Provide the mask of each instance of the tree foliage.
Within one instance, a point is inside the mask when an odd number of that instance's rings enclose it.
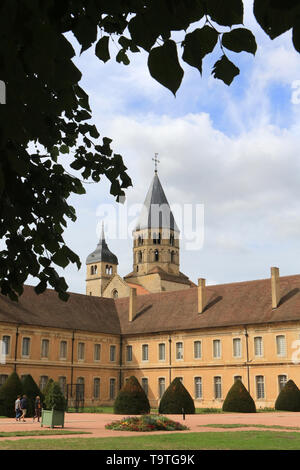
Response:
[[[229,412],[252,413],[256,413],[256,408],[255,403],[248,391],[243,384],[241,380],[236,380],[228,392],[226,397],[223,403],[222,410]]]
[[[296,412],[300,411],[300,391],[296,384],[295,384],[293,380],[289,380],[280,392],[275,402],[275,409],[283,411],[296,411]]]
[[[80,259],[65,243],[63,233],[68,221],[76,221],[75,209],[67,202],[70,195],[86,193],[82,181],[88,180],[97,183],[105,176],[111,182],[110,193],[119,200],[131,183],[122,156],[113,152],[110,138],[102,136],[94,123],[87,93],[80,85],[81,73],[73,62],[75,52],[67,33],[75,36],[83,52],[92,47],[102,63],[110,61],[112,40],[119,49],[115,56],[117,62],[127,66],[130,62],[130,54],[144,50],[148,55],[148,66],[150,75],[175,95],[184,77],[183,64],[195,67],[202,74],[203,59],[212,52],[219,51],[220,56],[212,68],[212,75],[229,86],[240,71],[230,58],[231,51],[255,54],[257,47],[253,33],[243,26],[244,7],[242,0],[75,0],[2,0],[0,4],[0,80],[6,84],[6,104],[0,107],[0,239],[4,239],[6,247],[0,253],[0,292],[16,301],[29,274],[37,279],[36,294],[42,293],[50,284],[64,301],[68,298],[66,280],[56,272],[57,266],[64,268],[73,262],[80,268]],[[254,14],[262,29],[273,39],[292,28],[293,46],[300,52],[300,5],[296,0],[254,0]],[[178,42],[175,36],[179,31],[184,35]]]
[[[159,413],[164,414],[183,414],[181,413],[190,414],[195,414],[195,409],[194,402],[191,396],[178,377],[172,381],[172,382],[166,390],[163,395],[160,401],[159,408]]]
[[[60,411],[65,411],[66,409],[66,401],[64,396],[61,390],[60,386],[58,382],[53,381],[49,386],[45,394],[44,407],[48,410],[52,410],[52,409]]]
[[[35,400],[37,396],[40,396],[41,402],[42,403],[43,403],[44,397],[38,386],[31,375],[27,374],[22,380],[22,384],[23,392],[27,397],[28,405],[27,412],[27,416],[32,417],[34,416],[35,412]]]
[[[21,381],[17,373],[13,372],[7,379],[5,383],[1,386],[0,391],[0,416],[15,417],[15,401],[18,395],[23,395],[23,389]]]
[[[115,400],[114,405],[114,414],[148,414],[150,411],[150,406],[149,401],[144,391],[139,382],[135,376],[131,376],[125,383],[119,392]]]

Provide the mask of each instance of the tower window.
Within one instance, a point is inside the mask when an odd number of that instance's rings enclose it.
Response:
[[[174,246],[174,234],[170,234],[170,245],[173,246]]]
[[[143,259],[142,253],[143,252],[139,251],[138,258],[138,262],[141,263],[142,263],[142,257]]]
[[[97,274],[97,265],[93,265],[92,267],[91,265],[91,271],[90,269],[91,275]]]
[[[155,233],[153,233],[153,244],[156,244],[157,242],[157,234]]]
[[[117,289],[114,289],[112,292],[113,299],[114,297],[115,299],[118,298],[118,293]]]
[[[138,243],[139,247],[141,245],[143,245],[143,238],[144,237],[140,236],[138,238]]]
[[[159,252],[160,251],[156,250],[154,252],[154,261],[158,261],[159,259]]]
[[[175,261],[175,253],[173,250],[171,253],[171,263],[174,263]]]

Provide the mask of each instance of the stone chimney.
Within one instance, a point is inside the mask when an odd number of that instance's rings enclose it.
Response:
[[[134,318],[136,315],[136,291],[137,293],[136,288],[131,288],[130,286],[129,301],[129,322],[132,322]]]
[[[272,300],[272,309],[276,309],[278,305],[280,300],[280,291],[279,272],[279,268],[277,267],[271,267],[271,280]]]
[[[198,281],[198,314],[203,313],[204,309],[206,305],[206,296],[205,279],[201,278],[199,278]]]

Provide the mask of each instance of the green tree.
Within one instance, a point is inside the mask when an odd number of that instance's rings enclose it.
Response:
[[[172,381],[172,382],[164,393],[160,401],[159,408],[159,414],[181,414],[183,413],[188,414],[195,414],[195,409],[194,402],[191,396],[178,377]]]
[[[249,29],[243,27],[243,0],[75,0],[2,0],[0,4],[0,29],[1,33],[0,52],[0,80],[6,84],[6,104],[0,106],[0,237],[7,245],[0,253],[0,292],[17,301],[29,274],[37,279],[36,294],[42,293],[50,284],[62,300],[68,300],[67,284],[64,278],[58,275],[56,269],[74,263],[80,268],[80,259],[65,243],[63,233],[68,221],[76,221],[75,209],[67,202],[71,194],[85,194],[82,181],[97,182],[104,176],[111,182],[110,193],[118,200],[132,184],[122,157],[110,148],[111,139],[104,137],[100,140],[100,133],[92,121],[92,115],[87,92],[79,85],[82,75],[73,62],[75,52],[69,36],[75,37],[81,47],[81,54],[92,46],[98,58],[105,64],[110,58],[112,41],[119,49],[114,58],[119,63],[127,66],[130,62],[130,54],[144,50],[148,55],[148,66],[150,75],[175,95],[184,77],[183,62],[198,69],[201,75],[203,59],[212,52],[219,51],[220,57],[213,66],[212,75],[229,86],[240,71],[231,59],[231,52],[247,52],[254,55],[257,48],[255,37]],[[254,15],[265,32],[273,39],[291,29],[293,45],[300,52],[300,6],[298,0],[254,0]],[[182,32],[182,41],[175,40],[174,33]],[[185,32],[195,23],[191,31]]]
[[[236,380],[228,392],[226,397],[223,403],[222,410],[224,411],[231,412],[252,413],[256,413],[256,408],[255,403],[248,391],[243,384],[241,380]]]
[[[31,417],[34,416],[35,412],[35,406],[34,408],[36,396],[40,396],[41,400],[41,404],[42,402],[43,404],[44,396],[36,383],[30,374],[26,375],[22,380],[23,393],[27,396],[28,404],[27,412],[27,416]]]
[[[114,414],[148,414],[150,411],[150,406],[149,401],[144,391],[136,377],[131,376],[125,383],[119,392],[115,400],[114,405]]]
[[[17,373],[13,372],[7,379],[5,383],[1,386],[0,391],[0,416],[15,417],[15,401],[18,395],[22,395],[24,393],[21,381]]]
[[[52,382],[48,389],[46,394],[45,395],[44,406],[45,404],[45,409],[50,410],[54,409],[60,411],[65,411],[66,409],[66,401],[64,396],[58,383],[56,382]]]
[[[283,411],[300,411],[300,391],[296,384],[295,384],[293,380],[289,380],[280,392],[275,402],[275,409]]]

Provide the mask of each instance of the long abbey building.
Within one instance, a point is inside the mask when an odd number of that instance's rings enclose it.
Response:
[[[20,377],[30,373],[42,390],[49,378],[58,381],[66,394],[69,384],[81,384],[86,406],[110,405],[126,379],[132,375],[137,377],[147,394],[152,406],[156,406],[165,390],[175,377],[179,377],[194,399],[196,407],[221,407],[228,391],[237,378],[241,379],[255,401],[257,408],[273,407],[279,391],[290,378],[300,385],[300,275],[280,277],[278,267],[272,267],[269,279],[206,286],[205,278],[200,277],[196,284],[180,271],[180,255],[179,230],[156,171],[147,194],[141,214],[133,234],[133,268],[123,279],[118,273],[118,257],[109,250],[103,229],[96,249],[86,257],[86,295],[71,293],[68,302],[62,302],[55,291],[49,289],[40,295],[36,295],[32,286],[26,286],[18,304],[0,295],[0,336],[2,346],[0,366],[0,387],[12,371],[16,371]]]

